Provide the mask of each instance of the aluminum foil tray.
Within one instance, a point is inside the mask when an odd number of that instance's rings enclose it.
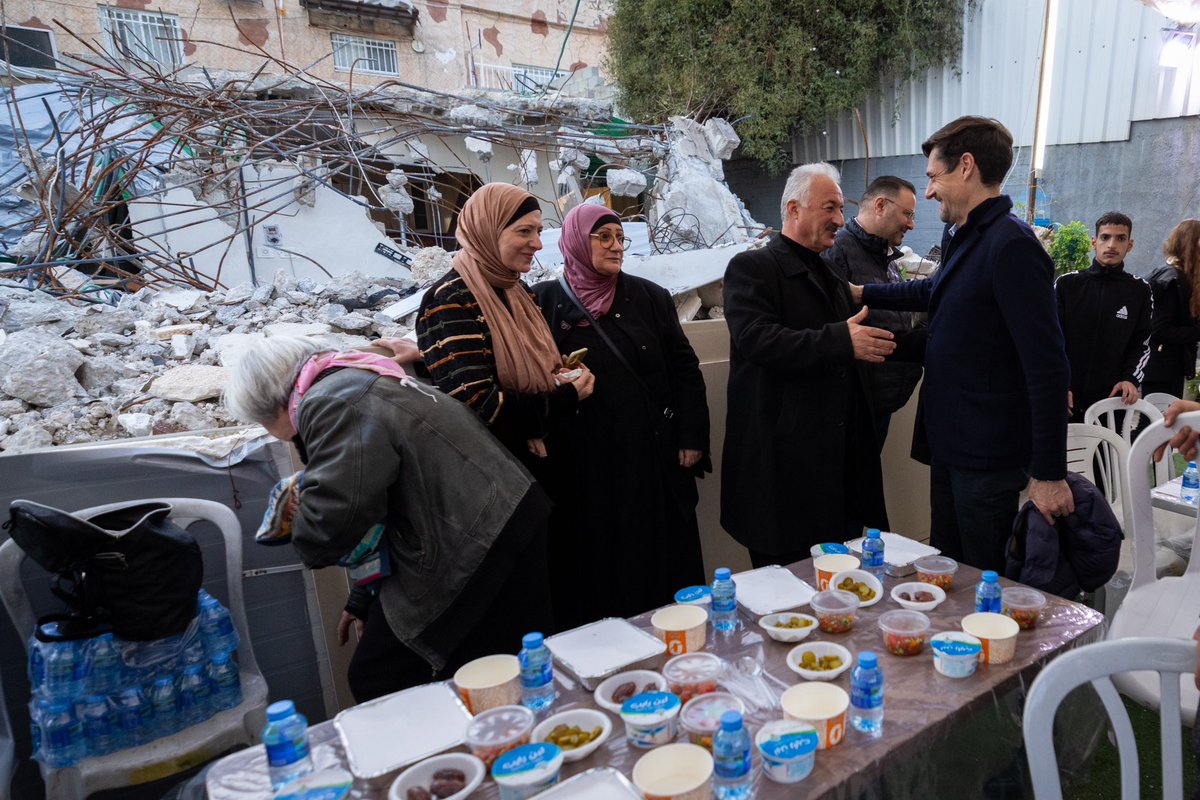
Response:
[[[607,618],[547,638],[545,642],[558,664],[591,692],[605,679],[624,670],[649,666],[666,651],[666,645],[653,635],[621,618]]]
[[[597,767],[579,774],[535,796],[532,800],[625,800],[641,800],[641,795],[624,775],[612,767]]]
[[[738,604],[756,616],[763,616],[807,605],[816,591],[811,585],[799,578],[786,568],[779,566],[768,566],[732,575],[736,585],[736,593]]]
[[[342,741],[349,769],[356,778],[374,782],[391,777],[401,768],[464,743],[467,725],[473,717],[448,682],[438,682],[411,688],[378,698],[342,711],[335,718],[333,723]]]

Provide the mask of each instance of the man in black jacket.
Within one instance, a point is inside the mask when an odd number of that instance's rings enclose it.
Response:
[[[725,311],[731,343],[726,432],[722,467],[721,522],[726,531],[749,549],[753,565],[786,564],[808,557],[812,544],[860,535],[863,524],[886,528],[881,467],[860,365],[880,362],[895,349],[892,333],[862,324],[867,310],[854,311],[846,281],[821,260],[819,253],[829,247],[843,221],[843,199],[837,170],[827,163],[798,166],[787,180],[782,201],[782,231],[763,248],[736,254],[728,265],[724,281]]]
[[[880,176],[869,185],[860,202],[857,216],[838,232],[833,246],[820,255],[839,274],[854,284],[897,283],[903,279],[895,260],[903,256],[899,247],[906,233],[914,227],[915,211],[915,187],[910,182],[895,176]],[[921,363],[900,362],[890,359],[884,363],[871,365],[864,372],[874,409],[874,421],[879,448],[884,447],[891,415],[907,403],[922,374]],[[925,331],[924,315],[907,312],[872,309],[865,320],[868,325],[891,331],[898,338],[907,337],[918,346],[923,346]]]
[[[1055,283],[1058,316],[1066,342],[1067,353],[1071,368],[1071,388],[1067,398],[1072,422],[1083,422],[1084,413],[1095,402],[1108,397],[1120,396],[1127,405],[1137,400],[1145,366],[1149,357],[1152,316],[1151,290],[1147,282],[1124,271],[1124,260],[1134,243],[1131,235],[1132,223],[1129,217],[1119,212],[1107,212],[1096,221],[1096,236],[1091,240],[1096,256],[1089,269],[1061,276]]]

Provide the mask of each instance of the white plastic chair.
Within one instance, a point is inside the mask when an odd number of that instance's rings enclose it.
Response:
[[[1146,402],[1158,409],[1161,413],[1165,413],[1166,409],[1173,403],[1180,399],[1171,394],[1159,392],[1149,394],[1142,398]]]
[[[1118,518],[1122,521],[1123,531],[1129,528],[1128,490],[1126,470],[1129,452],[1129,444],[1113,431],[1099,425],[1073,423],[1068,425],[1067,438],[1067,470],[1084,476],[1101,490]]]
[[[1061,655],[1049,663],[1035,679],[1026,698],[1023,717],[1024,743],[1036,800],[1061,800],[1062,792],[1053,740],[1054,719],[1060,703],[1069,692],[1087,682],[1091,683],[1103,702],[1116,736],[1120,766],[1122,800],[1136,800],[1140,792],[1137,747],[1128,713],[1114,685],[1116,675],[1139,671],[1155,673],[1163,701],[1160,717],[1162,754],[1162,797],[1166,800],[1183,800],[1181,719],[1179,709],[1181,683],[1194,687],[1194,676],[1197,667],[1195,642],[1158,638],[1139,638],[1090,644]]]
[[[204,722],[141,746],[121,750],[105,756],[88,758],[68,768],[56,769],[40,766],[48,798],[83,798],[94,792],[140,784],[164,778],[208,761],[239,745],[255,744],[264,724],[268,688],[256,662],[245,614],[242,587],[242,528],[232,510],[217,502],[190,498],[153,498],[146,501],[171,504],[170,520],[185,528],[202,520],[217,526],[224,541],[228,607],[241,642],[237,652],[243,696],[240,706],[220,712]],[[37,620],[20,581],[20,567],[27,555],[10,539],[0,546],[0,597],[23,643],[32,635]],[[89,518],[121,506],[122,502],[76,511],[77,516]]]
[[[1085,424],[1100,425],[1119,434],[1128,444],[1132,445],[1135,432],[1144,420],[1151,422],[1163,419],[1162,411],[1141,398],[1128,406],[1118,396],[1096,402],[1085,411],[1084,418]],[[1171,478],[1170,460],[1164,457],[1163,461],[1155,464],[1156,482],[1162,484]]]
[[[1150,471],[1147,467],[1155,449],[1175,433],[1160,421],[1154,423],[1141,434],[1131,449],[1127,468],[1131,525],[1126,534],[1133,544],[1133,575],[1127,595],[1112,617],[1107,638],[1112,641],[1144,636],[1157,636],[1190,640],[1198,622],[1197,611],[1200,607],[1200,559],[1192,557],[1183,575],[1158,578],[1155,567],[1156,542],[1150,494]],[[1122,693],[1149,708],[1157,708],[1160,702],[1159,687],[1149,674],[1122,674],[1113,680]],[[1184,688],[1182,713],[1187,725],[1194,724],[1196,708],[1200,693],[1192,684]],[[1200,429],[1200,411],[1179,415],[1175,425]],[[1193,555],[1200,535],[1200,519],[1193,529]]]

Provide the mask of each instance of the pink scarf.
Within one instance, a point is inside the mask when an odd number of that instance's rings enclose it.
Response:
[[[301,368],[288,401],[288,415],[294,429],[298,431],[298,407],[305,394],[324,370],[337,367],[348,367],[367,370],[403,381],[407,378],[407,374],[397,362],[384,356],[366,352],[336,352],[329,351],[315,354],[307,360]]]
[[[592,241],[590,234],[597,221],[606,216],[616,219],[615,213],[607,207],[593,204],[584,204],[575,207],[567,214],[563,222],[559,242],[559,248],[565,259],[564,273],[568,283],[581,302],[593,317],[599,317],[607,313],[611,307],[616,293],[618,275],[606,276],[599,273],[592,267]],[[585,319],[581,325],[587,324]]]

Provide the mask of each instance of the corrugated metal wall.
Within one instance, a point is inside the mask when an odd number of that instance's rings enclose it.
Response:
[[[1162,28],[1173,26],[1169,20],[1135,0],[1060,0],[1048,145],[1127,140],[1132,120],[1172,118],[1200,114],[1200,48],[1193,48],[1190,68],[1166,69],[1158,67]],[[1013,133],[1018,146],[1032,145],[1045,0],[982,0],[966,19],[961,71],[938,69],[902,87],[885,83],[882,95],[866,101],[861,109],[871,158],[919,153],[921,141],[946,122],[966,113],[999,118]],[[828,120],[824,131],[793,138],[795,162],[865,158],[868,154],[858,122],[850,111]]]

